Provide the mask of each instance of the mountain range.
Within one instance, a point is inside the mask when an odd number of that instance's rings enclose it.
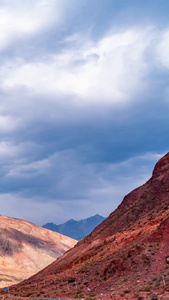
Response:
[[[14,283],[18,283],[24,279],[29,277],[48,265],[55,260],[65,252],[75,245],[77,241],[70,238],[43,228],[27,221],[0,215],[0,287],[8,286]]]
[[[96,215],[82,220],[76,221],[72,219],[63,224],[57,225],[53,223],[48,223],[42,226],[43,227],[62,234],[77,240],[81,240],[83,238],[87,235],[90,234],[93,229],[102,222],[105,218],[97,214]]]
[[[29,295],[34,296],[52,297],[54,298],[58,297],[94,299],[114,299],[118,300],[123,299],[169,299],[168,289],[169,291],[169,152],[164,157],[159,160],[155,166],[152,176],[147,182],[124,197],[123,201],[114,212],[86,237],[76,244],[72,249],[68,251],[47,267],[27,280],[11,288],[11,293],[17,295],[19,294],[25,296]]]

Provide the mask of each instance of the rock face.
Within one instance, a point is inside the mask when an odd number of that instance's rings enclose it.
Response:
[[[53,223],[48,223],[42,226],[43,227],[51,230],[65,235],[75,239],[78,240],[80,240],[89,234],[90,234],[93,229],[102,222],[105,218],[97,214],[96,215],[82,220],[76,221],[72,219],[67,222],[63,224],[57,225]]]
[[[29,222],[0,215],[0,287],[7,286],[20,281],[31,276],[49,264],[68,250],[76,244],[76,241],[60,234],[55,233]]]
[[[79,242],[76,246],[43,270],[26,281],[12,288],[12,293],[26,295],[30,292],[35,296],[41,291],[45,296],[50,295],[51,297],[64,296],[89,297],[93,295],[107,294],[108,295],[121,293],[121,299],[123,299],[124,294],[132,292],[138,295],[139,292],[159,291],[163,290],[163,278],[167,288],[169,281],[169,265],[167,261],[169,254],[169,152],[155,165],[152,177],[142,186],[136,189],[127,195],[117,209],[105,220],[89,235]],[[38,284],[38,290],[35,288]]]

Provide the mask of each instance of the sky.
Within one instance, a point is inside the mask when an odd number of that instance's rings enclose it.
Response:
[[[40,225],[50,222],[60,224],[70,219],[80,220],[98,214],[107,217],[121,202],[127,193],[146,182],[150,178],[155,164],[169,149],[168,141],[169,123],[169,1],[163,0],[38,0],[1,0],[0,5],[0,159],[0,213],[13,217],[24,219]]]

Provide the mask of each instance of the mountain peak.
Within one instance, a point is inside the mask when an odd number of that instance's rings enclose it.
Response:
[[[169,152],[163,156],[157,163],[154,168],[152,176],[154,178],[156,178],[160,176],[164,176],[167,173],[169,173]]]
[[[48,223],[42,226],[43,227],[49,229],[53,231],[58,232],[65,235],[75,239],[78,240],[80,240],[90,233],[96,226],[102,222],[105,218],[97,214],[95,216],[89,217],[89,218],[76,221],[72,219],[62,224],[58,225],[52,223]]]

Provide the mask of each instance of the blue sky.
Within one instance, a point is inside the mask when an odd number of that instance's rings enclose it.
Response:
[[[152,0],[45,0],[4,1],[0,5],[0,119],[0,192],[1,214],[26,219],[40,225],[51,221],[58,224],[73,218],[77,220],[98,213],[106,217],[118,206],[126,194],[150,178],[154,165],[160,157],[168,151],[169,105],[169,25],[168,16],[169,2]]]

